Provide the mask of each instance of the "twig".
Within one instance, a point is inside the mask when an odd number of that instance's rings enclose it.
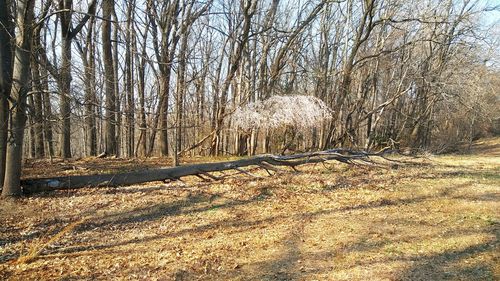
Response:
[[[236,168],[234,169],[249,176],[256,178],[261,178],[261,177],[254,175],[240,168]]]
[[[31,262],[35,260],[40,256],[44,249],[45,249],[50,245],[57,241],[61,238],[66,234],[69,233],[78,226],[85,222],[88,219],[84,218],[83,218],[79,220],[71,223],[66,226],[60,231],[46,242],[37,247],[32,247],[29,252],[25,255],[18,258],[15,263],[18,264],[23,264]]]
[[[207,172],[205,172],[201,171],[200,173],[214,180],[220,180],[224,179],[222,177],[218,177]]]

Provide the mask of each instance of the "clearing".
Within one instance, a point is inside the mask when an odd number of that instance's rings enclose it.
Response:
[[[300,166],[301,173],[290,172],[258,179],[243,175],[220,182],[201,182],[195,178],[182,182],[148,184],[117,188],[94,188],[38,194],[15,202],[3,201],[0,208],[0,279],[17,280],[92,280],[96,279],[155,280],[453,280],[500,280],[499,240],[500,226],[500,138],[477,142],[472,154],[462,155],[431,156],[420,161],[422,165],[393,169],[374,167],[355,167],[337,163]],[[122,166],[118,160],[96,160],[86,168],[84,160],[74,163],[27,163],[25,171],[29,176],[74,173],[85,173],[155,166],[157,159],[142,163],[131,161]]]

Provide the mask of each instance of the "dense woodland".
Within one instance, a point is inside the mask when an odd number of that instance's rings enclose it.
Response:
[[[500,76],[498,47],[499,43],[498,6],[486,1],[321,0],[245,0],[235,1],[219,0],[197,1],[190,0],[144,1],[0,0],[0,108],[0,178],[4,196],[18,195],[22,158],[83,157],[101,155],[123,157],[169,156],[177,166],[181,155],[247,155],[319,150],[336,147],[349,147],[368,150],[389,146],[415,150],[450,151],[457,145],[487,134],[498,133]],[[280,126],[242,126],[233,119],[234,111],[272,98],[298,95],[313,96],[328,107],[329,116],[308,126],[290,123]],[[298,119],[307,117],[312,108],[293,106],[294,99],[276,98],[272,108],[286,109]]]

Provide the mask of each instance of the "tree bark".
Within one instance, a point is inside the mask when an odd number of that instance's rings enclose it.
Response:
[[[31,77],[30,66],[31,46],[34,2],[34,0],[18,0],[16,10],[17,10],[16,19],[17,31],[14,55],[13,76],[11,94],[11,105],[12,110],[11,114],[12,118],[9,140],[7,144],[7,150],[5,176],[2,193],[2,197],[20,196],[21,192],[20,180],[21,174],[24,131],[27,117],[26,114],[26,105],[28,93],[30,90]]]
[[[42,77],[41,79],[43,91],[42,99],[43,97],[43,104],[44,124],[43,122],[45,138],[46,140],[48,153],[50,157],[53,157],[55,153],[54,146],[53,136],[52,121],[53,117],[50,99],[49,89],[48,82],[48,72],[45,67],[43,63],[45,58],[42,58],[42,67],[41,71]]]
[[[28,194],[37,192],[64,189],[73,189],[85,187],[109,187],[135,184],[154,181],[177,180],[186,176],[207,176],[214,179],[221,179],[209,174],[211,172],[217,172],[231,170],[236,170],[241,172],[241,168],[252,166],[260,167],[269,170],[278,170],[272,166],[286,166],[294,168],[299,165],[322,162],[331,160],[349,164],[369,164],[373,163],[370,157],[378,156],[382,156],[388,151],[383,151],[371,154],[343,149],[333,149],[331,150],[290,155],[285,156],[267,155],[261,155],[239,160],[221,162],[196,164],[176,167],[162,168],[124,173],[99,175],[69,176],[48,178],[30,179],[22,181],[23,192]]]
[[[85,87],[85,122],[88,135],[86,140],[87,152],[89,156],[93,156],[97,155],[97,139],[96,108],[97,100],[95,86],[95,61],[94,59],[95,55],[93,35],[94,35],[93,29],[95,20],[91,18],[86,39],[86,47],[82,51],[82,59],[84,67],[84,75],[85,79],[84,83]]]
[[[28,129],[29,134],[26,141],[28,142],[28,153],[24,155],[30,158],[35,158],[35,151],[36,147],[35,142],[35,129],[34,131],[35,124],[34,117],[36,113],[34,111],[34,99],[32,94],[27,96],[27,108],[29,108],[30,109],[27,115]],[[33,89],[33,85],[32,88],[30,89]],[[31,78],[32,80],[32,75]]]
[[[103,54],[105,77],[105,94],[106,100],[105,105],[106,105],[105,128],[105,151],[108,156],[112,155],[116,155],[117,151],[116,132],[116,120],[115,116],[116,110],[115,81],[115,79],[111,39],[111,16],[114,5],[114,0],[103,0],[102,5],[103,16],[102,33]]]
[[[181,44],[179,49],[178,58],[179,64],[177,77],[176,98],[175,110],[176,110],[175,130],[175,134],[172,159],[173,159],[173,165],[178,167],[179,163],[179,157],[178,152],[182,151],[181,150],[182,140],[182,130],[183,112],[184,108],[183,103],[186,89],[187,85],[186,81],[187,53],[187,48],[191,17],[191,11],[192,3],[188,8],[186,12],[186,17],[183,22],[180,30],[181,36]]]
[[[35,145],[35,158],[43,158],[45,155],[44,124],[43,104],[44,86],[41,75],[41,70],[39,56],[41,48],[41,30],[42,26],[38,24],[33,31],[31,64],[33,93],[33,102],[34,106],[32,107],[34,123]],[[42,13],[42,17],[46,15],[50,6],[46,6]]]
[[[134,111],[135,107],[134,98],[134,88],[132,82],[134,79],[134,57],[132,52],[135,48],[135,32],[133,28],[135,1],[130,1],[128,5],[127,16],[127,21],[126,40],[128,43],[126,47],[125,67],[125,71],[126,109],[125,108],[126,114],[126,156],[131,159],[134,155],[134,140],[135,132]]]
[[[114,77],[113,76],[115,103],[115,151],[114,155],[121,158],[122,152],[122,112],[121,108],[122,96],[119,86],[119,70],[118,47],[118,30],[119,28],[118,23],[118,19],[116,14],[114,5],[115,5],[113,0],[112,7],[112,13],[114,21],[113,24],[112,54]]]
[[[60,156],[63,158],[71,158],[71,79],[72,81],[71,72],[71,29],[72,11],[67,11],[60,14],[61,33],[62,37],[61,56],[60,83],[60,116],[61,124],[60,147]],[[72,0],[61,0],[59,9],[64,10],[72,10]]]
[[[179,67],[177,79],[176,102],[175,140],[174,144],[173,155],[173,165],[178,167],[179,163],[179,157],[178,152],[181,151],[182,139],[182,131],[183,109],[183,103],[185,92],[187,86],[185,78],[186,72],[186,56],[188,37],[188,33],[187,28],[183,27],[181,33],[182,31],[182,36],[181,45],[179,51]]]
[[[147,153],[147,125],[146,121],[145,100],[145,79],[146,57],[146,50],[147,36],[149,28],[149,24],[148,24],[144,33],[143,40],[141,44],[141,49],[140,58],[138,53],[136,50],[136,43],[134,40],[134,53],[137,54],[137,74],[138,82],[137,89],[139,98],[139,102],[140,132],[139,139],[137,144],[136,153],[136,157],[139,153],[139,148],[140,146],[141,155],[146,157]]]
[[[9,13],[10,9],[8,0],[0,0],[0,80],[0,184],[3,184],[6,161],[6,153],[8,129],[9,109],[8,99],[10,95],[12,80],[12,48],[10,34],[13,30],[9,18]]]

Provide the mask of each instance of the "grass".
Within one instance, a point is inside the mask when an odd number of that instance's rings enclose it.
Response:
[[[65,235],[69,233],[74,230],[77,226],[81,224],[86,220],[81,219],[80,220],[73,222],[69,224],[59,231],[54,235],[48,238],[46,242],[42,243],[39,241],[31,246],[26,254],[23,254],[23,251],[21,251],[21,256],[14,262],[17,264],[24,264],[29,263],[37,259],[44,250],[51,245],[59,240]]]
[[[129,279],[162,280],[500,280],[499,254],[500,210],[500,139],[489,139],[475,145],[471,154],[436,156],[424,161],[427,165],[388,169],[373,167],[349,167],[342,164],[303,166],[300,173],[287,173],[272,177],[256,179],[243,175],[221,182],[203,183],[194,178],[186,180],[186,185],[176,183],[54,192],[23,199],[15,204],[2,204],[0,219],[0,279],[14,280]],[[32,258],[23,261],[23,248],[32,248]]]

